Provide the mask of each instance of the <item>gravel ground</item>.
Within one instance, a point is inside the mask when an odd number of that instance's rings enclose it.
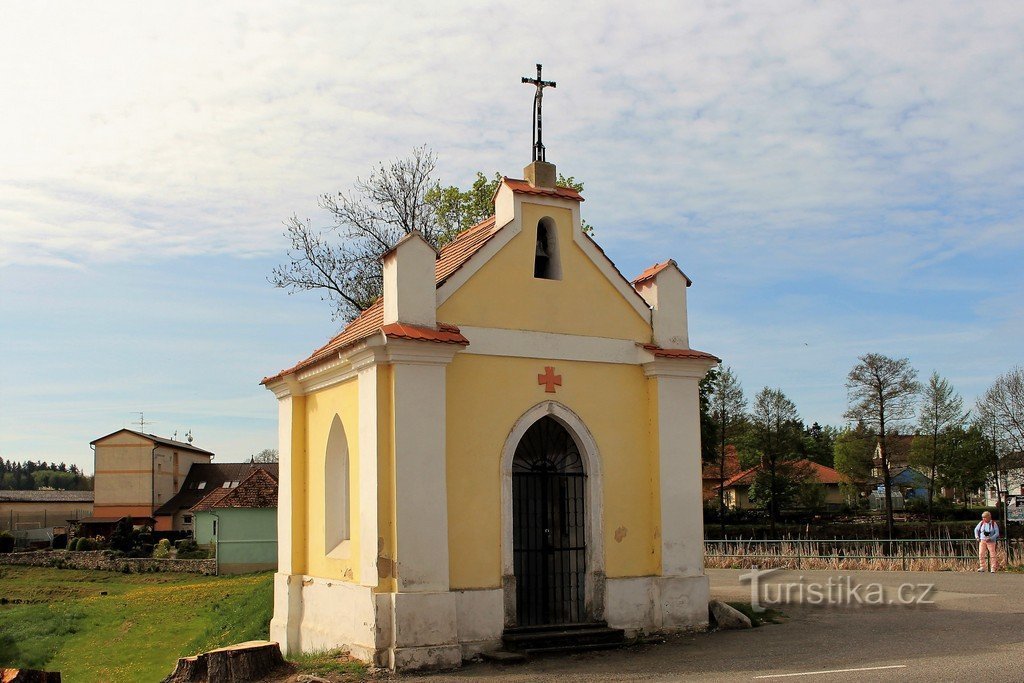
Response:
[[[469,664],[458,671],[419,677],[403,676],[400,680],[439,683],[471,680],[508,683],[535,681],[783,681],[788,680],[811,681],[1024,681],[1024,575],[1006,573],[781,571],[770,574],[767,596],[775,597],[781,584],[797,583],[839,586],[862,585],[862,601],[867,592],[897,600],[901,584],[913,584],[914,589],[904,589],[904,597],[919,597],[924,591],[920,586],[933,584],[935,588],[924,597],[931,604],[874,606],[797,604],[797,592],[791,590],[791,602],[778,606],[785,615],[783,622],[745,631],[715,632],[675,637],[664,643],[582,655],[543,658],[518,665]],[[713,596],[730,601],[751,601],[750,586],[739,581],[742,570],[709,570]],[[833,588],[832,595],[838,598],[843,590]]]

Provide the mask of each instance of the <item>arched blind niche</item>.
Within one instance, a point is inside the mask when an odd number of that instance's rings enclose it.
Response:
[[[325,548],[328,553],[339,548],[344,542],[350,539],[350,474],[348,444],[343,424],[339,416],[335,415],[329,433],[326,450],[324,479],[325,485]]]

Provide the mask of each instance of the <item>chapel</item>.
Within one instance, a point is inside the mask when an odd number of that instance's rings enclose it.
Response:
[[[278,399],[279,433],[278,557],[271,636],[287,654],[346,647],[358,659],[395,670],[457,666],[466,658],[501,646],[503,636],[556,626],[599,624],[631,634],[703,629],[707,626],[709,589],[703,566],[702,485],[698,384],[719,359],[690,347],[686,311],[689,280],[674,260],[663,260],[629,281],[581,226],[581,194],[556,184],[556,167],[546,161],[535,129],[534,159],[520,179],[504,177],[494,196],[494,215],[460,234],[438,253],[417,232],[408,235],[382,257],[384,295],[333,339],[294,366],[262,380]]]

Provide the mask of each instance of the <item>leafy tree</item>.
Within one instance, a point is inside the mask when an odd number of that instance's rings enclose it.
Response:
[[[802,423],[795,406],[780,389],[773,389],[765,387],[757,395],[749,418],[750,428],[747,443],[758,455],[761,463],[751,494],[762,506],[767,507],[773,535],[781,508],[796,492],[795,487],[802,483],[802,478],[792,463],[797,460],[802,430]]]
[[[877,443],[877,435],[862,422],[858,422],[854,427],[847,427],[840,431],[835,441],[834,456],[834,467],[848,481],[842,485],[848,498],[856,497],[860,489],[871,477],[874,453]]]
[[[944,442],[940,450],[941,457],[938,470],[940,483],[960,491],[963,498],[964,507],[967,507],[969,495],[985,485],[990,465],[990,447],[981,428],[977,423],[965,428],[960,425],[949,428],[942,437]]]
[[[888,455],[888,438],[890,429],[913,418],[915,413],[915,399],[920,389],[916,371],[906,358],[894,359],[875,352],[860,357],[858,362],[849,372],[846,384],[848,391],[849,407],[845,414],[847,420],[862,422],[877,433],[884,489],[888,538],[893,538],[895,532],[893,518],[891,483]]]
[[[118,521],[112,533],[109,542],[111,549],[127,553],[131,551],[134,546],[133,539],[133,526],[129,517],[124,517]]]
[[[318,206],[330,216],[330,226],[322,228],[315,227],[309,219],[301,220],[295,214],[285,221],[285,235],[290,243],[286,262],[272,269],[269,282],[290,292],[315,291],[332,304],[333,318],[348,321],[375,302],[382,292],[382,273],[379,258],[406,235],[416,230],[437,249],[449,242],[459,233],[493,214],[493,195],[502,179],[499,173],[490,178],[479,172],[470,188],[464,191],[454,186],[444,186],[434,178],[436,155],[425,146],[414,149],[409,157],[379,163],[366,179],[357,179],[351,191],[319,195]],[[583,183],[560,175],[558,183],[582,191]]]
[[[839,430],[831,426],[822,426],[815,421],[812,425],[804,427],[801,449],[803,456],[809,460],[833,468],[835,443]]]
[[[740,381],[730,367],[726,367],[716,372],[711,381],[712,389],[709,402],[708,411],[713,426],[717,449],[715,455],[719,470],[719,479],[724,483],[726,472],[726,448],[730,440],[735,439],[745,420],[746,401]],[[719,516],[724,537],[725,512],[724,487],[720,485],[718,493],[719,501]]]
[[[941,448],[949,442],[945,439],[946,431],[963,423],[967,415],[963,409],[963,400],[948,381],[940,376],[937,372],[933,372],[922,391],[918,422],[920,437],[914,439],[910,457],[911,464],[928,472],[929,483],[927,507],[927,521],[929,534],[931,533],[933,517],[933,504],[939,465],[943,458]]]
[[[264,449],[252,456],[252,462],[257,463],[277,463],[279,460],[279,454],[278,449]]]

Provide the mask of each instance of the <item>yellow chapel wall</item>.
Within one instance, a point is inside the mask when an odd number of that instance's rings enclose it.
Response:
[[[447,300],[438,309],[438,320],[459,325],[527,330],[633,340],[646,343],[651,341],[650,323],[644,320],[574,241],[572,235],[572,213],[569,209],[529,203],[525,198],[522,203],[522,230]],[[562,280],[533,278],[537,223],[545,216],[555,221]]]
[[[304,403],[305,415],[305,480],[304,501],[295,500],[294,505],[303,508],[305,513],[305,544],[304,573],[320,577],[359,582],[359,549],[360,545],[358,515],[359,506],[358,393],[358,381],[354,379],[306,395]],[[349,502],[350,536],[347,557],[328,557],[327,553],[333,549],[326,549],[325,470],[328,439],[335,414],[340,417],[347,441],[349,469]]]
[[[497,588],[501,586],[501,481],[500,462],[503,446],[515,422],[535,404],[553,399],[567,406],[583,420],[598,445],[603,484],[603,536],[606,575],[610,578],[655,575],[661,570],[657,473],[651,441],[648,382],[639,366],[471,355],[460,353],[449,367],[447,379],[447,472],[450,568],[451,589]],[[563,381],[556,394],[546,393],[536,380],[546,365],[553,365]]]

